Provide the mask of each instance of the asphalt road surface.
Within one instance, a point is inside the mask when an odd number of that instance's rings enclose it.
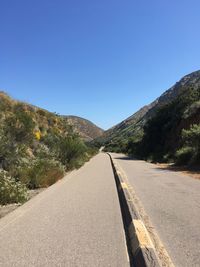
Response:
[[[0,220],[0,267],[30,267],[34,266],[49,267],[77,267],[96,267],[101,266],[124,267],[129,266],[122,220],[117,193],[110,161],[108,155],[101,153],[80,169],[69,174],[65,178],[43,192],[16,210]]]
[[[142,161],[132,160],[123,155],[117,154],[112,154],[113,158],[115,158],[118,164],[123,170],[127,176],[130,184],[131,184],[135,191],[151,221],[165,246],[175,266],[182,267],[200,267],[200,181],[172,171],[159,169],[156,165]]]

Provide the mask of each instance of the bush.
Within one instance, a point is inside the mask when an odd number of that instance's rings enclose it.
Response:
[[[73,138],[71,135],[60,140],[59,147],[59,159],[62,163],[68,170],[71,169],[79,167],[82,165],[85,159],[87,148],[86,146],[81,139],[75,136]]]
[[[194,152],[192,148],[187,146],[188,147],[184,147],[180,149],[177,151],[175,156],[176,160],[175,159],[176,165],[187,165],[191,160]]]
[[[27,189],[25,185],[20,182],[16,182],[16,180],[8,175],[7,172],[1,170],[0,173],[0,204],[4,204],[3,205],[11,203],[21,203],[25,202],[28,198]]]
[[[30,115],[26,111],[20,110],[16,110],[13,114],[6,118],[5,122],[5,126],[4,129],[5,133],[9,138],[11,140],[14,142],[21,143],[25,143],[29,144],[33,141],[34,137],[34,133],[35,123]]]
[[[92,144],[88,143],[86,143],[87,147],[86,158],[86,160],[88,160],[92,157],[96,155],[99,151],[99,149]]]
[[[143,137],[143,133],[142,131],[138,131],[140,132],[136,132],[132,137],[130,137],[126,146],[126,153],[131,156],[133,156],[139,158],[140,158],[141,145],[141,141]]]
[[[103,150],[105,152],[120,153],[126,153],[127,151],[127,140],[121,139],[120,138],[118,139],[113,140],[109,143],[105,143],[105,146]]]
[[[38,158],[36,159],[35,159],[32,165],[33,166],[29,166],[22,168],[19,170],[19,174],[20,180],[24,183],[31,189],[42,188],[50,186],[59,180],[64,176],[65,171],[63,166],[59,162],[52,159]]]
[[[84,162],[87,158],[87,152],[89,152],[89,149],[81,139],[76,134],[72,134],[65,136],[64,136],[50,132],[43,139],[44,144],[48,147],[51,154],[66,167],[67,170],[80,167]]]
[[[193,125],[192,125],[190,129],[187,130],[185,129],[182,130],[182,138],[183,144],[182,148],[177,151],[176,156],[177,157],[176,162],[178,164],[179,164],[200,165],[200,125],[195,124]]]
[[[195,150],[200,150],[200,125],[196,124],[195,124],[191,126],[189,130],[187,130],[183,129],[182,133],[182,137],[184,142],[192,147],[194,147]]]
[[[0,167],[9,172],[12,177],[15,177],[16,173],[15,175],[16,166],[20,166],[22,159],[27,157],[26,152],[27,148],[25,145],[21,144],[17,144],[11,140],[9,140],[5,134],[4,136],[3,130],[2,132],[0,128]]]
[[[200,163],[200,125],[195,124],[191,126],[190,129],[183,129],[182,132],[182,148],[177,151],[176,154],[176,164],[182,164],[195,165],[199,165]]]

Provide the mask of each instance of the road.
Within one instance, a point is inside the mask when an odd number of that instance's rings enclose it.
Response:
[[[134,189],[143,206],[158,234],[165,246],[175,266],[180,267],[200,267],[200,181],[172,171],[166,170],[162,170],[154,164],[147,163],[143,161],[132,160],[123,155],[117,154],[111,154],[118,164],[123,170],[128,178],[129,182]]]
[[[80,169],[69,174],[62,180],[44,191],[16,210],[0,220],[0,267],[29,267],[36,266],[82,267],[96,267],[101,266],[124,267],[129,266],[122,220],[116,188],[110,161],[108,155],[101,153]]]

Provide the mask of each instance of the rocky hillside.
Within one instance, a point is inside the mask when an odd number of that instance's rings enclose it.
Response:
[[[102,135],[104,131],[100,128],[90,121],[76,116],[65,116],[66,120],[67,120],[68,124],[72,125],[74,128],[80,135],[84,140],[89,141],[90,141],[98,137],[102,136]]]
[[[164,93],[152,103],[142,108],[137,112],[128,118],[117,125],[106,131],[101,139],[108,143],[111,141],[114,142],[123,138],[127,138],[132,136],[135,134],[137,135],[138,133],[144,126],[149,119],[153,117],[160,108],[170,103],[178,97],[185,93],[189,87],[195,90],[200,87],[200,71],[196,71],[184,77],[172,87]]]

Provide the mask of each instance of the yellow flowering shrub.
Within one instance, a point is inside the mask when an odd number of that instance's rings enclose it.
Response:
[[[38,132],[35,132],[35,136],[38,141],[41,139],[41,135],[40,131],[36,131]]]

